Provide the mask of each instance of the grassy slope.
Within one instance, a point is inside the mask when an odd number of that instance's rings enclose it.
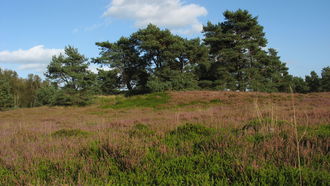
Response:
[[[28,109],[19,109],[0,113],[0,184],[89,184],[123,183],[148,184],[237,184],[241,183],[282,184],[299,184],[299,172],[297,164],[297,148],[295,140],[295,129],[292,125],[293,112],[290,94],[245,93],[205,91],[190,91],[188,92],[170,92],[125,98],[120,96],[99,97],[94,105],[86,107],[44,107]],[[329,153],[330,131],[330,93],[319,93],[315,94],[294,94],[299,137],[300,141],[301,171],[304,184],[325,185],[330,182],[330,157]]]

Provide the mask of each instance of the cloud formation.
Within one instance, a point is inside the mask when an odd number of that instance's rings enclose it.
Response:
[[[16,64],[20,65],[19,68],[21,70],[31,70],[40,71],[44,69],[51,60],[52,56],[57,55],[61,54],[59,53],[64,53],[64,49],[48,49],[46,48],[42,45],[38,45],[36,46],[26,50],[21,49],[14,51],[0,51],[0,63],[5,64]]]
[[[135,26],[139,27],[144,27],[150,23],[154,24],[161,27],[165,27],[171,29],[172,31],[179,32],[186,34],[197,33],[202,30],[202,24],[199,22],[198,17],[207,15],[207,11],[204,7],[194,4],[185,4],[180,0],[112,0],[106,12],[104,12],[104,16],[108,17],[112,17],[124,19],[130,19],[135,21]]]
[[[47,65],[45,64],[23,64],[19,66],[18,69],[21,70],[33,70],[37,72],[42,72],[46,69]]]
[[[15,51],[0,51],[0,63],[15,64],[40,63],[49,63],[52,57],[52,56],[57,55],[64,52],[64,50],[62,49],[48,49],[46,48],[42,45],[38,45],[29,49],[25,50],[20,49]]]

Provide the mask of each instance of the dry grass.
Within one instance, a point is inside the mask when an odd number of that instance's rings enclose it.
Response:
[[[311,128],[316,128],[322,125],[330,123],[330,93],[295,94],[295,113],[293,113],[290,94],[278,93],[271,94],[265,93],[249,93],[206,91],[190,91],[186,92],[170,92],[171,100],[159,108],[142,108],[106,109],[100,108],[97,104],[86,107],[43,107],[27,109],[18,109],[4,112],[0,112],[0,162],[7,167],[19,167],[23,170],[32,169],[36,163],[42,159],[53,161],[68,160],[73,159],[87,146],[94,141],[103,141],[116,158],[118,156],[127,168],[134,167],[145,154],[145,149],[154,145],[156,140],[147,140],[129,137],[130,131],[134,125],[142,123],[148,126],[158,136],[164,136],[169,131],[185,123],[196,123],[217,129],[236,130],[242,129],[248,121],[258,118],[271,118],[272,125],[278,121],[285,121],[292,123],[292,119],[295,114],[297,127],[307,126]],[[268,140],[252,143],[247,142],[247,134],[254,135],[255,131],[247,131],[243,133],[236,139],[237,145],[244,147],[240,155],[242,160],[246,159],[246,163],[258,168],[263,160],[273,159],[276,165],[297,165],[296,150],[294,131],[288,126],[284,125],[279,127],[273,126],[271,134],[277,134]],[[329,138],[318,140],[312,142],[302,139],[302,146],[300,150],[300,156],[304,158],[304,165],[312,164],[313,155],[326,152],[325,146],[329,146]],[[87,133],[84,135],[57,137],[52,134],[63,129],[77,129]],[[160,144],[160,151],[164,153],[171,151],[168,147]],[[267,130],[260,129],[259,134],[268,136]],[[255,154],[255,160],[251,162],[249,158],[251,154]],[[30,181],[23,173],[20,179]],[[287,138],[292,140],[280,137],[284,134],[288,134]],[[122,156],[122,150],[126,148],[126,154]],[[255,105],[256,100],[259,110]],[[228,144],[224,143],[219,146]]]

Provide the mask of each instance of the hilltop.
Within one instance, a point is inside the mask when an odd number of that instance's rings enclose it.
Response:
[[[68,107],[46,107],[24,108],[0,112],[0,184],[141,184],[237,184],[241,183],[262,184],[297,184],[301,182],[305,184],[325,185],[330,182],[329,148],[330,136],[330,93],[290,94],[278,93],[233,92],[213,91],[182,91],[159,93],[128,97],[121,96],[98,96],[92,105],[83,107],[74,106]]]

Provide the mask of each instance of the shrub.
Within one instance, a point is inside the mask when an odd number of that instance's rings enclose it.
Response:
[[[84,106],[92,103],[92,96],[90,93],[86,92],[77,92],[65,90],[59,90],[55,95],[55,100],[53,104],[53,105],[62,106],[69,106],[73,105]]]
[[[55,89],[57,88],[53,86],[44,86],[37,90],[36,95],[36,104],[37,106],[48,105],[54,105],[55,103],[56,96],[59,90]]]

